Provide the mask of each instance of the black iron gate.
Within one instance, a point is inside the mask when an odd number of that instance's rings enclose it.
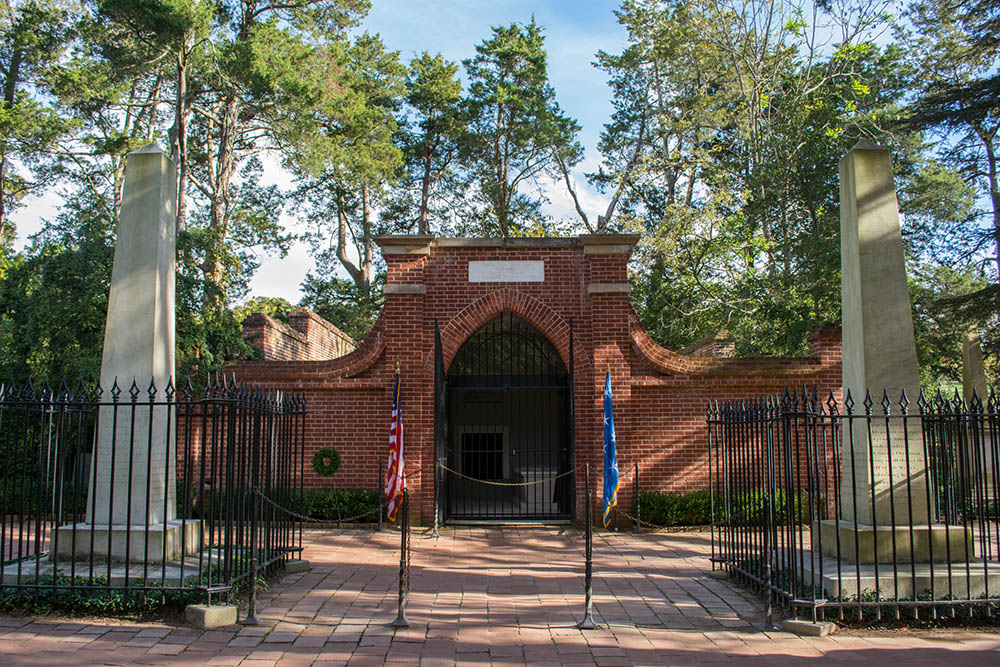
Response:
[[[469,337],[456,354],[446,375],[442,366],[439,335],[436,331],[436,451],[440,469],[438,492],[439,505],[449,520],[554,520],[571,518],[573,489],[572,464],[571,375],[554,346],[534,326],[512,313],[501,313]]]

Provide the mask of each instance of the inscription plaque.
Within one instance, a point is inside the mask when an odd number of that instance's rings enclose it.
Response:
[[[469,282],[544,282],[544,261],[469,261]]]

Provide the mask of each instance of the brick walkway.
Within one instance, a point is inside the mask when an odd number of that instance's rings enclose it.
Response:
[[[395,616],[398,533],[315,531],[307,534],[306,556],[314,567],[307,573],[288,576],[261,599],[260,626],[201,632],[186,626],[108,623],[73,623],[0,617],[0,664],[12,664],[329,665],[419,664],[424,665],[484,664],[677,665],[736,663],[743,665],[804,665],[822,662],[890,665],[979,665],[1000,663],[1000,633],[929,633],[868,637],[834,635],[828,638],[802,638],[780,632],[758,633],[763,608],[757,600],[726,582],[704,578],[709,542],[707,533],[595,536],[595,615],[603,629],[581,632],[574,627],[583,612],[582,539],[576,530],[455,528],[435,540],[415,531],[408,630],[394,631],[385,626]]]

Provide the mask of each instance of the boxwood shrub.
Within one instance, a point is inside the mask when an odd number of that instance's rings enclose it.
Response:
[[[638,496],[641,520],[662,527],[707,525],[711,523],[712,496],[707,489],[683,494],[641,491]],[[810,500],[806,491],[792,496],[792,503],[785,500],[788,496],[783,489],[774,491],[775,519],[779,524],[790,520],[797,523],[808,523],[811,519]],[[763,513],[766,496],[762,490],[734,493],[730,510],[736,520],[746,526],[763,523]],[[722,521],[724,509],[722,494],[715,493],[715,508],[717,521]]]

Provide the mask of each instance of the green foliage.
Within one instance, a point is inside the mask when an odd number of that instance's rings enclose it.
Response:
[[[512,24],[493,28],[493,36],[476,46],[476,57],[463,61],[469,82],[468,94],[464,102],[468,128],[463,140],[463,159],[477,186],[477,194],[487,208],[486,236],[518,236],[538,221],[540,201],[527,196],[522,190],[546,175],[558,177],[560,161],[570,167],[582,160],[582,148],[576,140],[580,125],[562,113],[548,79],[544,38],[541,28],[533,21],[527,25]]]
[[[235,309],[234,314],[235,318],[241,322],[250,315],[256,313],[262,313],[276,320],[287,324],[294,306],[285,299],[281,297],[270,297],[258,296],[250,299],[242,306]]]
[[[21,476],[12,476],[13,471],[7,470],[6,476],[0,477],[0,498],[8,515],[23,514],[27,516],[36,516],[36,509],[41,507],[43,513],[51,513],[58,499],[61,503],[61,508],[55,508],[61,518],[67,522],[84,519],[87,506],[88,492],[87,482],[78,485],[71,482],[64,483],[60,489],[56,489],[52,481],[48,480],[41,481],[27,471]],[[0,449],[5,454],[9,452],[8,446]]]
[[[438,56],[425,52],[411,61],[405,84],[407,113],[401,120],[397,140],[403,152],[404,164],[398,186],[393,191],[384,213],[387,219],[397,221],[400,228],[428,235],[434,222],[441,236],[454,226],[457,218],[468,211],[463,195],[467,185],[459,171],[458,158],[461,138],[466,130],[466,122],[461,107],[462,86],[457,74],[459,66]]]
[[[0,301],[6,305],[0,313],[0,377],[33,378],[68,378],[72,382],[80,378],[95,378],[99,372],[113,253],[110,239],[112,223],[97,204],[81,197],[76,211],[64,211],[47,232],[37,238],[27,254],[8,264],[0,280]]]
[[[335,449],[331,447],[325,447],[318,450],[311,461],[312,466],[316,473],[324,477],[329,477],[335,474],[339,470],[341,463],[341,458],[339,452]]]
[[[160,592],[149,590],[107,589],[108,581],[105,575],[71,577],[60,570],[54,574],[41,575],[38,582],[42,587],[35,589],[6,588],[0,594],[0,610],[5,612],[18,611],[40,616],[48,615],[57,612],[74,614],[133,618],[161,614],[166,607],[179,610],[185,605],[201,602],[204,593],[192,590]],[[157,586],[158,580],[132,580],[131,585],[137,588],[147,585]]]
[[[333,324],[356,340],[361,340],[371,329],[381,310],[384,299],[380,286],[384,281],[384,273],[377,274],[373,281],[373,287],[367,294],[361,290],[351,281],[335,278],[325,280],[313,273],[308,273],[301,286],[303,297],[299,304],[306,307]]]
[[[350,518],[357,522],[369,523],[377,520],[379,492],[373,490],[363,489],[328,489],[324,490],[305,490],[295,507],[295,511],[312,519],[332,521]]]
[[[734,495],[728,508],[722,495],[717,493],[714,497],[705,490],[681,494],[644,491],[639,492],[638,500],[642,521],[665,527],[706,525],[712,523],[712,505],[714,499],[714,509],[717,524],[723,522],[727,510],[737,525],[763,525],[765,504],[769,493],[762,491],[741,492]],[[778,489],[773,492],[774,520],[779,523],[792,522],[805,524],[811,521],[810,498],[806,492],[802,492],[789,501],[785,490]]]
[[[8,246],[13,236],[13,227],[7,217],[26,195],[45,186],[57,167],[52,155],[56,141],[71,130],[72,122],[57,111],[43,93],[48,90],[51,69],[61,56],[72,33],[67,8],[60,3],[49,0],[21,0],[7,3],[0,17],[0,249]]]
[[[651,524],[667,527],[674,526],[694,526],[711,524],[711,496],[708,491],[699,491],[683,494],[640,491],[638,495],[639,508],[642,520]]]

